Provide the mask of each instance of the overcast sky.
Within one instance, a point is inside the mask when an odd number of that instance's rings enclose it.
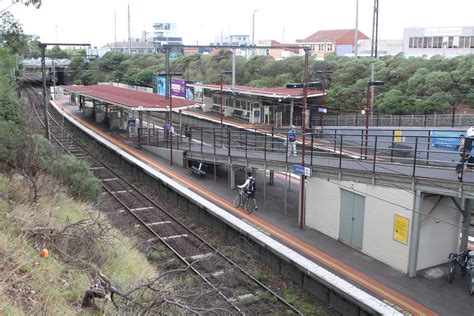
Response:
[[[356,0],[242,0],[238,1],[218,0],[173,0],[169,1],[145,0],[44,0],[40,10],[16,4],[9,9],[23,24],[25,33],[39,35],[42,42],[85,42],[99,47],[114,41],[114,14],[117,22],[116,33],[118,42],[127,39],[127,4],[130,4],[132,37],[140,37],[142,30],[151,31],[153,22],[169,22],[177,24],[178,35],[183,37],[184,44],[207,44],[220,34],[247,34],[251,36],[252,30],[252,15],[255,10],[255,39],[272,39],[289,43],[306,37],[319,30],[354,28]],[[403,39],[403,28],[410,27],[474,26],[474,0],[379,0],[379,39]],[[371,37],[373,0],[359,0],[359,30]],[[0,11],[11,4],[11,0],[0,0]]]

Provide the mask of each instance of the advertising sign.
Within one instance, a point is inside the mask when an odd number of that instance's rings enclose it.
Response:
[[[166,77],[164,76],[157,76],[157,94],[160,95],[165,96],[166,94]]]
[[[186,98],[186,85],[185,80],[181,79],[172,79],[171,82],[171,95],[174,96],[184,98]]]
[[[393,235],[393,239],[400,242],[407,245],[408,241],[409,223],[409,218],[396,214],[394,216]]]
[[[458,150],[460,143],[460,135],[464,133],[462,132],[448,131],[435,131],[431,132],[431,141],[435,148],[441,148],[456,151]]]

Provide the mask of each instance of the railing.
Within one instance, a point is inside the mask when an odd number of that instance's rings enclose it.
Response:
[[[305,165],[314,167],[321,166],[343,169],[361,170],[365,172],[394,174],[412,177],[417,177],[474,183],[474,176],[469,173],[457,177],[456,166],[462,170],[468,162],[460,157],[469,153],[459,152],[459,135],[465,131],[441,130],[403,130],[404,135],[399,135],[394,129],[369,129],[367,134],[365,129],[327,129],[321,130],[315,129],[305,135]],[[182,131],[175,131],[170,138],[169,134],[157,129],[139,129],[139,144],[164,147],[186,150],[192,153],[198,153],[202,155],[210,155],[229,156],[249,159],[297,164],[301,164],[302,135],[298,133],[297,146],[298,157],[288,156],[290,148],[288,148],[287,129],[252,129],[242,130],[223,127],[219,128],[192,128],[192,141],[188,142]]]
[[[439,127],[470,126],[474,125],[474,115],[461,113],[455,114],[435,114],[413,115],[390,115],[374,114],[369,117],[368,124],[370,126],[397,127],[405,126],[410,127]],[[358,113],[356,113],[349,115],[325,115],[321,117],[317,115],[313,116],[312,122],[313,126],[365,126],[365,116]]]

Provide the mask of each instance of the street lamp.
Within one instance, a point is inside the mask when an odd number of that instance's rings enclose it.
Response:
[[[371,111],[371,92],[372,86],[382,86],[384,85],[384,81],[375,81],[371,80],[368,82],[367,91],[367,102],[366,107],[362,114],[365,114],[365,157],[367,160],[368,142],[368,129],[369,115]]]

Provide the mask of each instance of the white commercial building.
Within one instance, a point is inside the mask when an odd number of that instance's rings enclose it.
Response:
[[[474,26],[465,26],[463,27],[446,27],[406,28],[404,32],[403,51],[406,56],[425,56],[430,57],[435,55],[439,55],[447,57],[453,57],[470,54],[474,53]]]

